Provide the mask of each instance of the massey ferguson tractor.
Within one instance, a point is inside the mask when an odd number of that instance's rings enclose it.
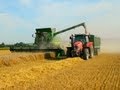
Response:
[[[34,44],[32,45],[22,43],[18,43],[14,45],[11,47],[10,48],[11,51],[24,52],[37,52],[35,51],[39,52],[41,51],[44,52],[55,52],[55,56],[58,58],[63,56],[72,57],[79,56],[87,60],[88,59],[93,57],[93,55],[98,55],[98,53],[100,49],[100,38],[96,37],[93,35],[88,35],[86,28],[85,23],[80,23],[82,24],[75,25],[71,27],[61,30],[57,32],[55,28],[51,29],[53,28],[37,28],[36,31],[35,35],[36,33]],[[85,34],[79,34],[79,32],[78,30],[78,34],[72,35],[70,37],[71,43],[71,47],[67,47],[67,53],[65,53],[65,50],[57,46],[52,43],[51,43],[56,35],[66,32],[70,30],[75,30],[73,29],[77,28],[81,26],[83,26],[85,30]]]
[[[76,35],[71,35],[70,37],[71,43],[71,47],[67,47],[67,57],[74,57],[78,56],[86,60],[88,60],[88,59],[93,57],[94,55],[98,55],[98,54],[100,50],[100,38],[98,37],[93,36],[95,35],[80,34],[74,34]]]
[[[85,33],[83,34],[77,34],[73,35],[73,33],[70,37],[71,45],[71,47],[67,47],[67,54],[66,52],[67,57],[74,57],[78,56],[86,60],[88,60],[88,59],[93,57],[94,55],[98,55],[100,51],[100,46],[101,42],[100,38],[95,36],[96,35],[92,35],[88,34],[85,24],[84,22],[81,26],[83,26],[85,30]]]

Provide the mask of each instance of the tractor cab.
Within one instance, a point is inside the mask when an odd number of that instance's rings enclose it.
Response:
[[[70,38],[72,43],[79,41],[80,41],[84,44],[88,42],[89,42],[89,35],[83,34],[74,34],[76,35],[71,35],[71,37]]]

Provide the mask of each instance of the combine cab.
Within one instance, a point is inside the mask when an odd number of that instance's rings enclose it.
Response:
[[[54,29],[48,28],[39,28],[41,29],[36,29],[36,35],[34,44],[36,45],[41,49],[46,49],[51,48],[52,45],[51,44],[52,39],[53,41],[53,36],[55,31],[55,27]]]

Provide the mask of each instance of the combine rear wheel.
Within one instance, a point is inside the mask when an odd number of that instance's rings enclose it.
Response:
[[[64,50],[60,49],[59,48],[56,52],[56,58],[59,59],[61,59],[64,55],[65,57],[65,53]]]
[[[89,58],[89,52],[88,48],[85,48],[84,50],[84,54],[83,58],[86,60],[90,59]]]

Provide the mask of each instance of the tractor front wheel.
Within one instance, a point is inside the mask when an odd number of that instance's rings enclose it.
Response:
[[[94,54],[94,50],[92,46],[90,49],[90,58],[93,58]]]
[[[89,52],[88,48],[85,48],[84,51],[84,56],[83,56],[85,60],[88,60],[89,58]]]

